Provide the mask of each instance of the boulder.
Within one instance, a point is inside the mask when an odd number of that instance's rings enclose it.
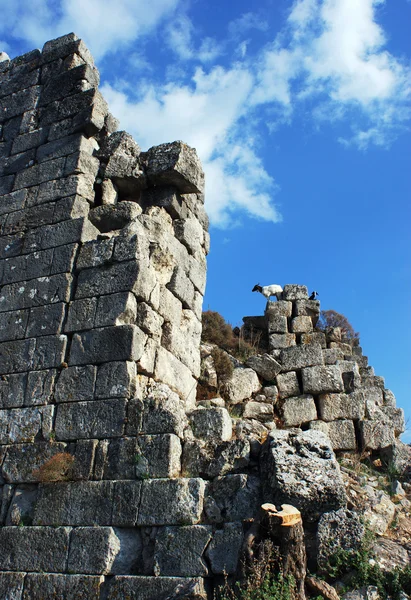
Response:
[[[324,433],[313,430],[304,431],[296,430],[284,431],[275,430],[270,433],[262,459],[261,471],[263,479],[264,501],[277,505],[290,504],[296,507],[302,514],[303,520],[316,521],[323,513],[342,508],[346,503],[346,497],[345,488],[338,463],[333,452],[330,441]]]
[[[262,355],[252,356],[247,360],[246,365],[251,368],[258,373],[261,377],[267,381],[271,381],[275,379],[276,375],[280,372],[281,366],[273,357],[268,354],[264,354]]]
[[[192,148],[180,141],[176,141],[172,143],[165,143],[151,148],[143,155],[148,179],[151,184],[156,186],[161,185],[171,185],[177,187],[182,194],[194,193],[201,194],[204,190],[204,174],[195,149]]]
[[[282,415],[285,427],[298,427],[303,424],[317,419],[317,413],[314,398],[310,395],[302,395],[300,396],[287,398],[283,401],[282,410]]]
[[[253,393],[257,392],[261,386],[256,372],[252,369],[248,368],[239,367],[234,369],[231,379],[224,385],[223,389],[224,395],[229,402],[233,404],[236,404],[247,398],[251,397]]]
[[[193,411],[189,414],[190,422],[194,433],[197,437],[209,440],[211,439],[217,441],[227,441],[231,439],[232,435],[232,421],[228,411],[224,408],[215,407],[217,408],[200,408]]]
[[[364,526],[355,512],[342,508],[337,511],[333,511],[323,514],[318,524],[317,537],[317,547],[318,545],[317,558],[318,566],[323,572],[327,573],[327,564],[330,557],[340,549],[349,552],[354,552],[359,548],[365,532]]]

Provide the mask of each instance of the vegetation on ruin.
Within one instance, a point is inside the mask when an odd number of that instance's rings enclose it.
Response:
[[[223,316],[219,313],[214,311],[209,310],[202,313],[202,342],[215,344],[238,359],[244,361],[250,356],[258,353],[260,340],[258,334],[251,340],[245,340],[242,329],[236,328],[237,335],[230,324],[226,322]]]
[[[75,458],[70,454],[66,452],[60,452],[53,456],[37,469],[32,472],[33,477],[38,481],[46,483],[49,482],[66,481],[70,480]]]
[[[326,332],[331,328],[340,328],[341,330],[342,341],[355,345],[359,345],[359,333],[355,331],[348,318],[334,310],[321,310],[319,321],[317,323],[316,328],[321,331]]]

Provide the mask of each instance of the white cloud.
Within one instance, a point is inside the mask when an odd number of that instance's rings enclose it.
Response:
[[[243,14],[238,18],[230,22],[228,26],[228,30],[230,34],[233,38],[237,38],[248,32],[253,29],[264,32],[269,30],[269,26],[266,20],[265,20],[256,13],[249,12]]]
[[[195,33],[195,29],[191,21],[186,14],[182,14],[177,17],[168,25],[167,30],[166,42],[168,47],[176,54],[179,59],[184,61],[195,60],[204,63],[209,63],[215,60],[222,52],[222,46],[213,38],[209,37],[203,38],[197,49],[192,38]]]
[[[57,3],[52,0],[15,0],[2,3],[2,19],[0,23],[0,33],[6,32],[17,39],[24,39],[40,47],[48,40],[73,31],[83,38],[96,58],[112,53],[153,30],[155,26],[175,9],[180,0],[151,0],[149,8],[144,0],[78,0],[61,0]]]

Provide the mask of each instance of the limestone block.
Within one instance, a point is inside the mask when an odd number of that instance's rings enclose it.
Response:
[[[110,179],[104,179],[101,184],[102,196],[102,201],[103,205],[113,205],[117,204],[118,200],[118,191],[116,187]]]
[[[408,445],[402,442],[397,438],[391,445],[387,447],[382,450],[382,455],[384,459],[387,463],[391,462],[397,471],[401,474],[407,476],[411,475],[411,446]]]
[[[206,498],[204,504],[205,511],[208,521],[212,523],[239,521],[254,518],[261,503],[261,488],[260,479],[254,476],[241,474],[235,474],[218,477],[207,485]]]
[[[193,411],[189,415],[190,422],[195,436],[203,439],[217,441],[227,441],[231,439],[232,435],[232,421],[228,411],[224,408],[200,408]]]
[[[20,115],[36,106],[41,92],[41,86],[36,85],[14,93],[13,92],[11,102],[9,97],[6,97],[0,100],[0,123],[1,123],[18,115]],[[8,193],[11,189],[7,189],[4,193]],[[1,187],[0,183],[0,193],[2,193]]]
[[[384,389],[383,394],[383,402],[385,406],[389,406],[393,408],[397,407],[396,406],[396,399],[394,393],[390,390],[388,389]]]
[[[37,490],[35,485],[25,484],[21,484],[14,487],[14,495],[5,498],[5,504],[4,509],[7,510],[7,516],[5,520],[5,526],[23,526],[28,523],[32,522],[36,500],[37,500]],[[8,506],[5,505],[10,501]]]
[[[188,424],[187,418],[185,412],[185,402],[165,384],[155,384],[147,393],[143,400],[130,400],[129,405],[127,431],[127,435],[137,435],[142,433],[149,434],[174,433],[182,438],[184,430]]]
[[[356,512],[342,508],[337,511],[332,511],[322,515],[318,524],[317,536],[318,548],[317,558],[320,569],[327,571],[327,564],[329,559],[340,549],[352,553],[359,549],[365,532],[364,526],[361,522]]]
[[[136,361],[141,357],[147,337],[136,325],[123,325],[119,326],[106,327],[74,335],[70,352],[69,365],[80,365],[92,363],[98,364],[111,361]]]
[[[201,477],[205,479],[212,479],[219,476],[235,473],[246,469],[250,461],[250,444],[248,440],[244,439],[235,439],[227,442],[215,442],[211,441],[207,442],[198,440],[188,441],[184,443],[182,462],[182,470],[187,476],[194,477]]]
[[[189,278],[192,282],[197,291],[204,296],[206,281],[206,264],[205,257],[202,257],[200,253],[195,256],[188,256],[187,260],[188,262],[188,269],[187,273]]]
[[[111,260],[113,254],[115,238],[109,238],[107,239],[102,239],[92,240],[82,245],[76,263],[76,269],[81,270],[87,268],[99,267],[107,263]]]
[[[57,100],[65,98],[65,97],[97,87],[99,83],[99,75],[98,70],[89,65],[83,64],[62,73],[51,79],[43,88],[39,105],[43,106]]]
[[[127,227],[123,228],[115,240],[114,259],[119,262],[129,260],[138,260],[139,264],[143,263],[147,264],[150,256],[149,241],[148,233],[142,224],[138,220],[131,222]]]
[[[66,306],[62,303],[50,305],[30,309],[30,315],[26,331],[26,337],[36,337],[55,334],[56,335],[61,333],[62,327],[66,312]]]
[[[29,316],[29,311],[28,309],[22,310],[0,313],[0,341],[11,341],[24,338]]]
[[[41,573],[33,574],[28,573],[25,578],[24,589],[23,595],[21,600],[43,600],[47,598],[65,598],[69,599],[82,598],[89,600],[99,600],[100,596],[100,587],[103,582],[103,577],[99,576],[76,575]]]
[[[180,242],[186,246],[191,255],[197,252],[201,252],[201,248],[203,241],[204,232],[203,228],[197,219],[192,217],[193,218],[179,219],[173,220],[173,224],[176,237]]]
[[[64,245],[80,242],[85,242],[96,238],[99,232],[86,218],[80,218],[63,221],[55,224],[40,227],[27,234],[24,244],[24,250],[27,252],[33,252]]]
[[[84,61],[92,65],[94,64],[93,59],[90,53],[82,40],[74,33],[71,33],[46,42],[43,47],[41,57],[41,64],[45,64],[60,58],[64,58],[69,55],[75,53],[82,57]]]
[[[274,319],[281,316],[284,317],[291,317],[292,313],[292,302],[283,300],[275,301],[268,300],[265,311],[265,316],[268,322],[272,318]]]
[[[274,410],[271,404],[255,401],[257,402],[249,401],[251,402],[246,402],[244,407],[243,418],[248,419],[255,419],[264,422],[272,421],[274,417]]]
[[[122,201],[115,205],[102,205],[90,210],[89,219],[100,232],[105,233],[122,229],[139,216],[142,211],[141,207],[135,202],[129,201]]]
[[[146,342],[143,354],[137,363],[138,371],[142,374],[152,377],[154,376],[156,356],[160,343],[158,339],[154,339],[149,337]]]
[[[402,408],[395,408],[388,406],[384,406],[381,410],[393,428],[396,436],[400,436],[405,430],[405,425],[404,412]]]
[[[290,301],[303,300],[308,299],[308,291],[306,286],[293,284],[286,284],[283,289],[282,300],[286,301]]]
[[[156,312],[145,302],[141,302],[138,306],[137,311],[136,318],[135,322],[142,330],[149,334],[153,336],[157,336],[161,335],[162,330],[162,326],[164,321],[163,317]]]
[[[264,499],[276,505],[291,504],[300,510],[304,519],[308,521],[317,521],[320,515],[331,510],[337,510],[346,504],[345,486],[340,471],[338,463],[331,448],[330,441],[325,434],[315,430],[301,431],[284,431],[276,430],[269,433],[269,442],[262,460],[262,466],[264,493]]]
[[[32,474],[49,460],[53,456],[58,453],[66,451],[66,444],[58,443],[36,442],[38,443],[16,444],[6,447],[6,452],[1,471],[2,477],[9,483],[27,483],[36,481],[36,477]]]
[[[329,343],[329,347],[333,349],[340,349],[343,353],[345,357],[353,355],[352,354],[352,346],[349,344],[341,342],[335,342],[333,341]]]
[[[258,373],[261,377],[267,381],[273,381],[281,369],[281,365],[272,357],[268,354],[264,354],[262,355],[252,356],[247,359],[246,365],[251,368]]]
[[[35,339],[25,340],[11,341],[0,343],[0,374],[6,374],[12,372],[26,371],[31,366],[35,350]]]
[[[236,404],[247,398],[251,397],[253,393],[257,392],[261,387],[258,377],[255,371],[249,368],[238,367],[233,370],[233,374],[231,378],[224,386],[224,395],[229,402],[233,404]]]
[[[375,551],[376,561],[383,571],[388,572],[392,572],[397,567],[400,569],[404,569],[409,568],[409,555],[406,548],[399,543],[386,538],[379,538],[372,548],[374,553]]]
[[[313,332],[311,333],[303,333],[301,336],[301,344],[306,345],[316,344],[321,346],[323,350],[323,354],[326,347],[326,337],[324,333],[320,332]],[[345,357],[341,353],[341,358]],[[325,354],[324,359],[325,361]]]
[[[163,382],[187,400],[187,408],[193,407],[195,402],[195,395],[196,381],[193,377],[191,371],[171,353],[164,348],[159,347],[157,351],[154,374],[154,378],[158,381]]]
[[[113,503],[111,519],[112,526],[123,527],[135,527],[136,523],[140,504],[142,487],[140,481],[114,481]]]
[[[181,267],[177,266],[174,270],[170,281],[167,286],[170,291],[180,300],[185,308],[193,308],[194,298],[194,286]]]
[[[269,347],[270,351],[287,348],[291,347],[296,345],[296,339],[295,334],[288,333],[282,334],[277,334],[273,333],[269,335]]]
[[[120,541],[114,531],[111,527],[79,527],[72,530],[70,541],[70,550],[68,558],[67,570],[72,573],[97,574],[107,575],[111,573],[111,570],[116,557],[120,551]]]
[[[149,181],[154,185],[171,185],[177,187],[181,193],[185,194],[190,193],[202,193],[204,189],[204,175],[195,149],[191,148],[179,140],[175,142],[152,147],[145,155],[146,170]]]
[[[35,370],[39,370],[50,369],[56,367],[60,367],[65,358],[67,343],[67,337],[63,335],[51,336],[38,337],[36,340],[35,349],[30,367]]]
[[[22,597],[24,580],[26,573],[8,572],[0,572],[0,597],[7,598],[7,600],[21,600]]]
[[[314,327],[318,320],[320,313],[320,301],[316,300],[305,299],[295,300],[294,306],[295,312],[295,316],[309,316],[312,320]]]
[[[155,479],[143,481],[142,486],[141,503],[139,508],[137,525],[141,526],[180,525],[195,524],[199,522],[203,508],[203,504],[205,485],[203,479],[189,479],[182,478],[178,479]]]
[[[140,163],[140,148],[134,140],[132,136],[123,131],[118,131],[113,133],[109,137],[105,139],[99,151],[99,156],[106,164],[105,173],[105,177],[113,180],[118,188],[124,193],[132,197],[141,189],[146,187],[146,179]]]
[[[356,438],[354,424],[352,420],[336,420],[328,423],[328,435],[331,441],[331,444],[334,451],[351,450],[356,450]]]
[[[70,295],[72,280],[72,276],[68,274],[58,274],[53,276],[34,279],[25,283],[15,283],[3,286],[1,290],[0,303],[0,313],[6,310],[13,310],[60,302],[68,302]]]
[[[154,553],[154,572],[156,576],[182,576],[186,577],[195,576],[204,576],[208,575],[208,568],[206,563],[202,557],[206,548],[212,537],[212,531],[210,526],[194,525],[187,527],[165,527],[160,529],[156,537]]]
[[[299,396],[301,392],[297,375],[295,371],[290,371],[286,373],[278,373],[277,378],[278,394],[280,399],[295,396]]]
[[[120,325],[133,324],[136,322],[137,308],[137,303],[134,295],[129,292],[122,292],[115,294],[110,294],[106,296],[101,296],[98,300],[98,304],[95,317],[94,327],[102,327],[114,325],[118,326]]]
[[[116,263],[106,266],[87,269],[80,272],[76,292],[76,299],[123,292],[132,291],[139,272],[139,265],[134,261],[128,261],[126,262]]]
[[[120,543],[120,548],[118,553],[111,568],[111,574],[130,574],[141,572],[144,559],[143,556],[143,546],[141,532],[135,528],[123,528],[114,528],[114,532]]]
[[[97,367],[93,365],[69,367],[62,370],[58,379],[55,390],[55,398],[56,402],[90,401],[94,399],[94,393],[97,371]]]
[[[283,371],[288,371],[316,365],[324,365],[321,346],[317,345],[310,345],[308,346],[299,346],[283,349],[280,355],[280,363],[281,361]]]
[[[201,323],[191,310],[184,309],[181,313],[180,317],[176,323],[166,322],[163,327],[163,331],[161,341],[162,346],[171,353],[190,369],[197,378],[200,374],[200,356],[198,350],[201,338]]]
[[[69,539],[69,529],[62,527],[55,528],[43,527],[1,527],[0,532],[0,544],[2,560],[1,566],[3,570],[28,571],[50,571],[64,572],[68,555]],[[33,552],[33,548],[41,549],[41,551]]]
[[[70,471],[70,478],[74,480],[88,480],[92,478],[93,469],[98,440],[89,440],[76,440],[74,451],[74,462]]]
[[[92,329],[94,325],[98,299],[96,298],[84,298],[84,299],[72,301],[69,305],[68,316],[65,328],[65,332],[69,333],[71,332]]]
[[[302,380],[304,393],[317,394],[331,392],[344,392],[344,386],[340,370],[338,366],[328,365],[330,366],[315,366],[302,369]]]
[[[2,205],[0,208],[0,215],[7,215],[7,213],[16,211],[23,208],[26,197],[27,191],[23,189],[2,196]]]
[[[33,525],[54,525],[58,524],[76,526],[108,526],[112,525],[113,498],[115,483],[106,481],[90,482],[78,482],[43,484],[39,484],[39,495],[35,511]],[[142,482],[132,482],[140,487]]]
[[[161,435],[139,435],[138,442],[135,457],[134,457],[136,477],[168,478],[179,477],[181,472],[181,457],[182,451],[180,439],[175,434],[163,434]]]
[[[202,578],[161,577],[123,576],[115,576],[110,583],[107,600],[118,600],[121,598],[136,598],[143,600],[167,600],[171,598],[183,598],[186,600],[206,600],[207,596]]]
[[[361,386],[361,379],[359,371],[358,364],[354,361],[342,360],[337,361],[337,366],[340,368],[344,384],[344,388],[346,393],[350,393],[354,391]]]
[[[367,409],[372,412],[373,407],[381,407],[383,404],[383,390],[380,388],[374,386],[372,387],[362,387],[361,391],[364,397]]]
[[[57,408],[57,412],[55,424],[55,432],[57,440],[70,440],[94,438],[100,438],[117,437],[123,435],[126,418],[126,399],[110,399],[88,402],[79,402],[59,404]]]
[[[211,566],[211,569],[214,574],[234,574],[236,571],[243,541],[243,530],[241,521],[234,523],[225,523],[223,529],[215,531],[213,538],[207,549],[206,554]]]
[[[109,362],[99,366],[97,375],[95,392],[96,398],[132,398],[136,390],[136,381],[137,373],[135,363],[130,361],[126,362]]]
[[[356,392],[352,394],[320,394],[318,402],[320,418],[325,421],[333,421],[339,419],[349,419],[358,420],[364,418],[365,408],[365,400],[362,392]]]
[[[291,397],[284,399],[282,407],[282,415],[285,427],[299,427],[304,423],[317,419],[317,415],[316,406],[313,397],[307,394],[296,397]]]
[[[313,326],[312,322],[311,317],[307,316],[298,316],[293,318],[291,322],[291,331],[294,333],[309,333],[313,331]]]
[[[50,426],[49,419],[54,409],[53,405],[52,406],[36,407],[9,409],[0,411],[0,444],[9,444],[29,442],[34,441],[35,437],[41,435],[45,438],[50,432]]]
[[[2,280],[2,284],[7,284],[32,279],[50,274],[51,265],[53,258],[54,249],[51,248],[46,250],[12,258],[6,259],[4,262],[4,267]]]
[[[343,360],[344,358],[344,354],[341,349],[337,348],[324,348],[323,351],[323,355],[325,364],[328,365],[332,364],[336,364],[337,360]]]
[[[18,374],[3,375],[0,379],[0,408],[5,408],[20,407],[24,405],[25,401],[25,394],[27,379],[27,373],[20,373]]]
[[[83,153],[91,156],[98,145],[93,138],[88,139],[83,135],[79,133],[75,134],[66,136],[49,142],[40,146],[37,151],[36,156],[37,162],[40,163],[53,159],[63,157],[72,156],[76,154]]]

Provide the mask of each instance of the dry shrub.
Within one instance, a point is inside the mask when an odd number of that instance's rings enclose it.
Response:
[[[229,357],[225,351],[218,348],[214,348],[211,354],[213,359],[215,369],[217,374],[217,378],[219,386],[220,386],[227,382],[232,377],[233,371],[233,365]]]
[[[343,315],[333,310],[328,310],[324,311],[321,311],[319,320],[316,326],[316,330],[322,331],[326,333],[329,328],[341,328],[342,341],[349,343],[353,346],[357,346],[359,343],[359,333],[355,331],[348,319]]]
[[[244,339],[244,334],[243,329],[235,328],[239,334],[236,335],[231,327],[218,312],[209,310],[202,313],[202,341],[214,344],[225,350],[240,360],[246,360],[249,356],[257,354],[259,351],[261,339],[261,333],[258,333],[248,340]]]
[[[71,454],[64,452],[60,452],[53,456],[37,469],[32,472],[33,477],[40,482],[50,482],[65,481],[69,480],[75,458]]]

